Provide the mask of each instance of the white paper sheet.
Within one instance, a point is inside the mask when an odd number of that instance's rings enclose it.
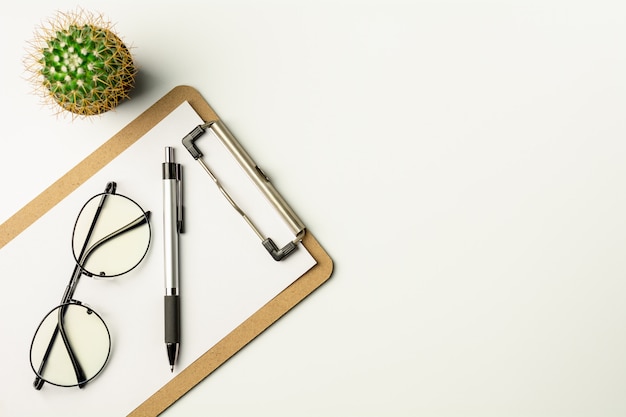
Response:
[[[186,102],[164,120],[1,250],[0,263],[5,297],[0,306],[0,355],[3,359],[2,391],[0,398],[0,415],[36,415],[57,416],[78,415],[103,416],[126,415],[169,380],[314,265],[315,261],[302,245],[288,258],[280,262],[274,261],[246,223],[224,198],[201,167],[181,145],[181,138],[203,121]],[[29,365],[29,348],[33,334],[43,316],[58,303],[69,280],[73,267],[70,239],[75,218],[83,204],[93,195],[102,192],[107,181],[116,181],[118,193],[130,197],[151,213],[152,245],[141,266],[125,275],[108,281],[82,277],[74,297],[89,305],[103,317],[111,332],[112,350],[109,361],[103,372],[83,389],[57,387],[46,384],[40,392],[31,387],[35,376]],[[164,146],[175,146],[175,157],[184,167],[185,232],[181,237],[181,292],[182,338],[180,355],[174,374],[170,373],[163,337],[163,308],[164,280],[163,276],[161,164],[164,160]],[[293,238],[293,234],[213,135],[206,133],[197,143],[210,165],[213,160],[215,173],[240,201],[258,226],[280,246]]]

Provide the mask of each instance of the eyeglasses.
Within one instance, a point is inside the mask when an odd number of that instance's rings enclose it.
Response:
[[[103,319],[92,309],[73,297],[81,275],[104,278],[119,276],[135,268],[144,258],[150,245],[151,235],[149,220],[150,212],[144,212],[140,206],[129,198],[116,193],[116,182],[108,182],[104,192],[87,201],[79,213],[73,230],[72,247],[76,265],[59,305],[52,309],[41,322],[35,333],[31,344],[30,355],[31,366],[36,375],[33,385],[38,390],[47,382],[54,385],[65,387],[77,386],[81,388],[100,373],[108,361],[111,347],[110,333]]]

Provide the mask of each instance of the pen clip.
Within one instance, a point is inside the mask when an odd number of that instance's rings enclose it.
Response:
[[[182,174],[182,164],[176,164],[176,189],[177,201],[176,205],[177,209],[177,229],[179,233],[184,233],[184,214],[183,197]]]

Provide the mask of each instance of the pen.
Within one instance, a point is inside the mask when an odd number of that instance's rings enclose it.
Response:
[[[182,231],[183,225],[182,188],[182,166],[174,162],[174,149],[170,147],[165,147],[165,161],[162,165],[163,193],[164,264],[165,287],[164,306],[165,340],[169,363],[172,372],[179,353],[180,337],[180,313],[179,290],[179,235]]]

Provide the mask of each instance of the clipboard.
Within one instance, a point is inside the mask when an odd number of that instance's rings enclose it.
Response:
[[[302,238],[301,243],[316,261],[316,265],[305,273],[248,318],[138,406],[128,416],[134,417],[159,415],[270,326],[330,278],[333,271],[333,261],[312,234],[307,229]],[[219,120],[218,116],[196,89],[189,86],[177,86],[106,142],[3,223],[0,227],[0,249],[8,243],[80,186],[84,182],[137,141],[183,102],[187,101],[203,120]]]

